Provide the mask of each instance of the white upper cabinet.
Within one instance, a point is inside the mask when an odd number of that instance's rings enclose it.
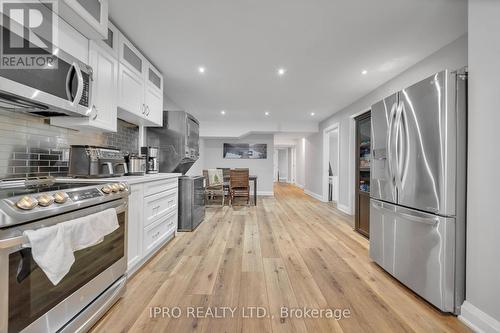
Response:
[[[109,21],[108,25],[106,38],[102,39],[96,41],[98,45],[99,45],[104,49],[111,53],[115,58],[119,59],[119,42],[120,32],[114,24],[110,21]]]
[[[162,125],[163,105],[163,78],[160,72],[155,68],[148,62],[146,64],[145,76],[146,75],[145,93],[145,97],[146,117],[150,119],[150,121],[158,125]]]
[[[97,40],[106,39],[108,32],[108,14],[109,8],[108,0],[60,0],[58,10],[60,16],[89,39]]]
[[[58,25],[58,39],[54,41],[54,45],[69,54],[86,64],[89,64],[89,40],[79,32],[63,20],[59,20]]]
[[[122,34],[120,34],[119,41],[119,57],[120,61],[119,72],[119,92],[118,113],[119,117],[127,121],[138,125],[151,126],[162,126],[163,92],[163,78],[160,72],[149,63],[149,62],[131,42]]]
[[[94,41],[90,41],[90,50],[89,57],[90,65],[93,69],[91,99],[92,111],[89,117],[59,117],[51,118],[51,124],[80,130],[89,131],[94,130],[116,132],[117,128],[117,105],[118,65],[118,60],[107,50]]]

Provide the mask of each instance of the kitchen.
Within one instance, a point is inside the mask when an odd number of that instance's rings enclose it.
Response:
[[[0,75],[0,332],[211,331],[261,330],[266,331],[390,331],[413,330],[500,332],[497,279],[499,270],[495,262],[498,215],[493,212],[495,192],[487,178],[498,159],[483,142],[494,142],[495,104],[499,95],[494,87],[499,52],[498,43],[484,40],[500,29],[493,15],[500,9],[492,0],[449,1],[424,4],[408,0],[399,8],[409,23],[398,23],[408,39],[387,38],[396,23],[376,25],[377,37],[356,30],[343,39],[339,26],[351,24],[333,9],[338,6],[354,18],[355,4],[298,4],[294,6],[232,4],[200,5],[199,11],[175,1],[143,3],[147,10],[132,1],[2,1],[2,63]],[[374,214],[374,203],[392,210],[436,215],[432,230],[420,231],[387,226],[392,217]],[[414,144],[436,134],[445,142],[447,171],[436,171],[434,158]],[[434,109],[443,117],[427,124],[412,119],[411,107],[418,118],[422,96],[447,101]],[[413,206],[404,190],[416,191],[418,199],[433,193],[432,179],[447,204],[434,209],[432,199]],[[289,175],[275,183],[273,152],[286,148]],[[337,138],[334,191],[330,187],[328,135],[333,129]],[[393,1],[386,0],[390,11],[359,0],[368,31],[371,10],[385,16],[398,11]],[[371,133],[357,137],[357,121],[370,109]],[[360,51],[362,47],[338,51],[327,41],[331,33],[338,45],[349,45],[352,38],[373,52]],[[404,180],[420,162],[429,169],[404,188]],[[224,309],[237,309],[220,317],[190,316],[196,308],[202,313]],[[315,318],[303,317],[316,310],[324,316],[327,309],[341,316]],[[302,54],[308,48],[339,56],[333,61],[323,59],[320,52]],[[399,242],[410,244],[405,259],[398,259]],[[388,187],[381,189],[386,177],[394,177],[393,201]],[[432,93],[411,88],[432,80]],[[449,126],[446,131],[424,131],[437,123]],[[420,33],[416,27],[424,17],[430,22]],[[283,46],[260,54],[255,49],[267,49],[273,43]],[[399,125],[384,127],[387,116]],[[33,54],[43,63],[28,64]],[[259,19],[262,24],[254,30],[249,29]],[[275,23],[273,14],[285,12]],[[385,138],[388,132],[394,133],[393,141]],[[341,293],[329,281],[338,282]]]

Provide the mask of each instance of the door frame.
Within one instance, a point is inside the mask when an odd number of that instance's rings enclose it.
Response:
[[[340,123],[337,122],[327,127],[323,131],[323,161],[322,192],[322,197],[324,202],[328,202],[329,163],[330,142],[329,137],[330,133],[336,130],[338,138],[337,143],[337,168],[339,169],[337,172],[340,177]],[[337,205],[339,200],[340,186],[340,180],[337,185],[338,185],[335,189],[335,196],[337,199]]]

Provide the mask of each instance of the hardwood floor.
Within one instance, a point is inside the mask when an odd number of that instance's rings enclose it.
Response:
[[[259,198],[258,206],[213,208],[207,209],[206,219],[194,233],[181,233],[129,281],[126,294],[94,327],[93,332],[313,332],[470,332],[455,316],[442,314],[388,275],[368,258],[368,240],[352,231],[350,218],[337,210],[306,195],[298,188],[285,184],[277,184],[274,197]],[[321,319],[305,318],[298,313],[280,318],[281,307],[300,309],[336,309],[334,318],[345,310],[343,319],[330,318],[324,313]],[[209,309],[222,312],[226,306],[226,318],[215,318],[208,313]],[[266,311],[264,318],[250,315],[251,307],[260,307],[261,314]],[[154,315],[155,309],[171,310],[169,315]],[[198,307],[205,318],[195,318],[192,311]],[[182,311],[178,319],[172,317],[175,311]],[[232,317],[228,308],[235,311]]]

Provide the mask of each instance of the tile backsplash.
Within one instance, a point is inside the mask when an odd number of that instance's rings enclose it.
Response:
[[[138,151],[139,130],[137,126],[118,120],[117,133],[86,133],[49,125],[45,119],[18,112],[7,111],[0,109],[0,179],[11,178],[42,176],[67,176],[68,166],[69,147],[73,144],[82,144],[108,146],[119,148],[125,153]]]

